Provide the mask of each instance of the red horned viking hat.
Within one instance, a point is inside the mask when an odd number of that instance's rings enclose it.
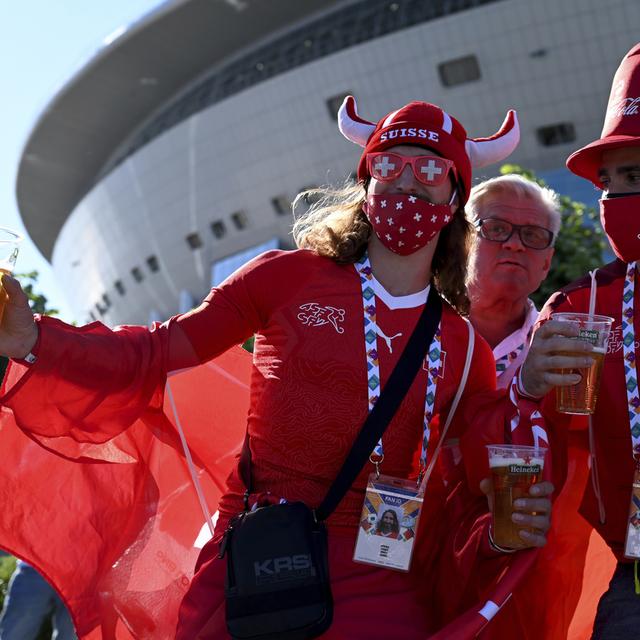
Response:
[[[366,155],[371,152],[380,151],[399,144],[407,144],[423,146],[454,162],[463,187],[462,202],[466,202],[470,193],[472,168],[479,168],[502,160],[509,156],[519,143],[519,127],[515,111],[509,111],[499,131],[489,138],[468,139],[464,128],[458,120],[436,105],[424,102],[414,101],[387,115],[376,124],[367,121],[358,116],[355,100],[352,96],[347,96],[338,112],[339,129],[346,138],[365,148],[359,163],[357,174],[360,180],[367,179]]]
[[[624,57],[614,77],[607,107],[603,129],[600,138],[573,153],[567,160],[567,167],[575,174],[591,181],[598,187],[602,188],[598,173],[602,154],[605,150],[631,146],[640,146],[640,43],[637,43]]]

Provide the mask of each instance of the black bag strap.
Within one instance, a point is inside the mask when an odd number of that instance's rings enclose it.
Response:
[[[336,508],[359,474],[374,448],[393,418],[400,404],[405,397],[424,361],[425,356],[439,324],[442,312],[442,300],[432,284],[424,309],[404,350],[375,405],[368,415],[339,473],[320,506],[316,511],[316,517],[320,520],[326,519]]]
[[[316,510],[317,520],[325,520],[335,509],[355,480],[369,457],[375,445],[382,436],[412,384],[421,367],[428,349],[433,339],[442,315],[442,301],[434,286],[431,285],[427,301],[410,338],[394,369],[373,408],[369,413],[339,473],[320,506]],[[249,435],[247,430],[239,462],[239,471],[246,488],[245,497],[245,508],[248,508],[248,497],[251,491],[251,455],[249,443]]]

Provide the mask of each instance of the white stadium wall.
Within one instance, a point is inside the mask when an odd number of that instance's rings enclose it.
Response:
[[[290,70],[229,97],[184,120],[137,150],[98,182],[69,215],[56,240],[52,260],[54,271],[69,293],[69,302],[81,318],[95,317],[109,324],[149,322],[150,317],[165,318],[177,312],[181,297],[201,298],[210,288],[213,263],[261,243],[278,241],[290,247],[290,212],[278,213],[272,199],[291,200],[302,187],[344,180],[355,168],[360,150],[340,136],[326,100],[350,92],[354,94],[363,118],[376,119],[414,98],[435,102],[460,118],[471,136],[489,136],[497,130],[509,106],[518,109],[523,138],[511,161],[542,172],[560,170],[568,153],[598,136],[613,73],[621,57],[639,37],[638,0],[505,0],[381,36]],[[440,80],[438,64],[467,56],[476,56],[481,78],[445,88]],[[572,125],[567,141],[543,146],[538,129],[559,124]],[[497,167],[484,172],[492,176]]]

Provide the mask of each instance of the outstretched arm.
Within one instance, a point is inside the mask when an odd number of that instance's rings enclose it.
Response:
[[[26,295],[17,280],[6,274],[2,276],[2,285],[5,291],[7,299],[0,329],[0,354],[10,358],[22,359],[30,353],[34,347],[38,337],[38,329]]]

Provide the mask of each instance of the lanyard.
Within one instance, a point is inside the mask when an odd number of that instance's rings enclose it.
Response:
[[[377,347],[376,296],[373,287],[373,276],[367,252],[355,265],[360,277],[362,293],[364,320],[364,331],[368,392],[368,407],[370,412],[380,395],[380,381],[379,358]],[[436,331],[428,352],[428,360],[427,383],[423,424],[423,435],[420,462],[421,471],[427,467],[427,451],[430,435],[430,424],[433,414],[438,376],[440,372],[441,362],[441,322]],[[382,439],[380,439],[373,452],[376,466],[381,463],[384,457]]]
[[[621,321],[625,377],[628,405],[628,411],[634,457],[640,456],[640,397],[636,367],[634,319],[634,290],[636,270],[636,262],[628,263],[623,290],[622,303],[622,314]]]
[[[526,344],[524,342],[519,345],[513,350],[507,353],[499,358],[495,360],[496,370],[496,374],[499,375],[505,371],[509,367],[513,361],[515,361],[524,349]]]

